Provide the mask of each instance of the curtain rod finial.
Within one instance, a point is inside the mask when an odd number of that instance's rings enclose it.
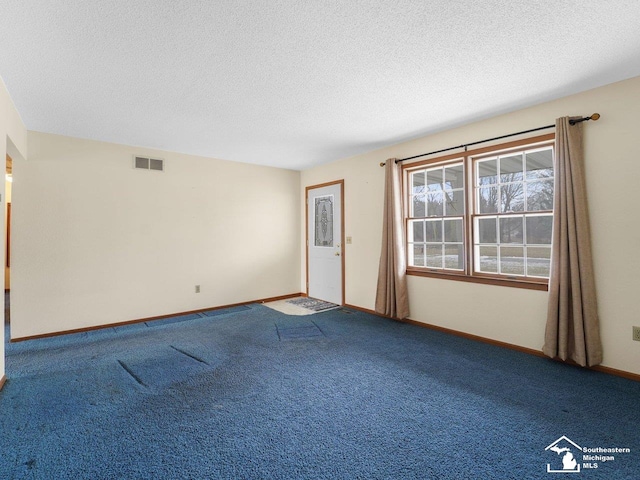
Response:
[[[590,118],[591,120],[596,121],[600,118],[600,114],[599,113],[595,113],[590,116]]]

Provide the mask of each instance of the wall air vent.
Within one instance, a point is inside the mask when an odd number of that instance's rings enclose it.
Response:
[[[142,169],[149,169],[149,158],[141,157],[137,157],[136,155],[135,160],[135,165],[134,163],[135,168]]]
[[[139,169],[159,171],[164,171],[164,160],[160,159],[156,159],[147,157],[135,156],[134,159],[134,168]]]
[[[149,168],[150,170],[163,171],[164,169],[164,161],[160,159],[149,159]]]

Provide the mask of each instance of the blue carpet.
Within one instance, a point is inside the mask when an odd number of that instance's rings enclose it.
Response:
[[[275,325],[278,337],[281,341],[309,339],[318,339],[324,337],[323,333],[318,327],[316,323],[310,320],[305,316],[299,316],[294,318],[283,316],[283,320],[276,321]]]
[[[0,479],[511,479],[589,478],[594,479],[638,479],[640,470],[640,408],[640,383],[582,369],[346,309],[313,314],[313,321],[287,316],[258,304],[229,315],[205,316],[153,328],[107,329],[90,335],[78,334],[7,345],[7,372],[9,379],[0,395]],[[548,466],[562,468],[562,455],[546,448],[563,435],[579,446],[591,448],[631,448],[631,453],[616,453],[614,461],[598,462],[598,469],[584,469],[582,454],[569,444],[583,471],[575,475],[545,473]]]
[[[223,315],[231,313],[235,313],[244,311],[249,310],[249,307],[242,305],[239,306],[229,307],[228,308],[211,310],[201,312],[200,315],[208,317]]]
[[[155,327],[188,321],[198,319],[203,317],[197,313],[194,314],[179,315],[161,319],[151,320],[153,321],[144,322],[143,325],[150,327]]]

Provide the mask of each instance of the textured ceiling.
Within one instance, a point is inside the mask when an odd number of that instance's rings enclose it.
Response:
[[[640,75],[640,2],[636,0],[509,0],[448,0],[414,1],[360,0],[338,1],[262,0],[171,1],[163,0],[1,0],[0,5],[0,73],[28,129],[59,134],[295,169],[302,169],[627,78]]]

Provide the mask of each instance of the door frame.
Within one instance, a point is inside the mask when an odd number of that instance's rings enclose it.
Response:
[[[344,203],[345,198],[344,183],[344,179],[343,179],[305,187],[305,235],[306,281],[305,296],[308,296],[309,288],[309,206],[308,202],[309,198],[309,191],[315,189],[339,184],[341,192],[340,210],[341,214],[341,232],[340,245],[342,286],[341,291],[341,305],[345,305],[345,226]]]

